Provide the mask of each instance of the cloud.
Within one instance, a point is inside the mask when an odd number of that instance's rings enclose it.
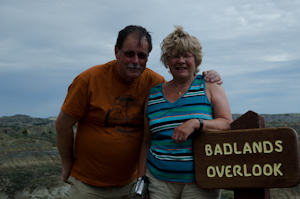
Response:
[[[173,79],[166,68],[159,62],[161,41],[174,30],[174,25],[182,25],[184,30],[197,37],[203,45],[204,56],[200,71],[213,69],[217,70],[224,80],[224,87],[230,102],[233,113],[243,113],[250,109],[260,113],[275,113],[300,112],[299,72],[300,54],[298,34],[300,36],[300,2],[291,0],[283,1],[260,0],[246,1],[232,0],[202,1],[192,0],[187,2],[166,0],[143,1],[133,0],[129,3],[121,0],[105,1],[89,0],[84,2],[79,0],[71,1],[59,0],[48,1],[33,0],[29,1],[1,1],[0,14],[0,77],[0,116],[11,115],[22,113],[37,117],[48,117],[57,115],[63,102],[68,87],[76,76],[81,72],[92,66],[104,63],[114,59],[114,47],[118,31],[131,24],[144,26],[150,31],[153,39],[153,50],[150,55],[147,67],[161,74],[168,80]]]

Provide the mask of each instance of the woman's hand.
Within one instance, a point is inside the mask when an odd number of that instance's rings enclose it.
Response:
[[[172,135],[172,139],[178,144],[180,144],[182,142],[187,140],[188,136],[194,132],[194,130],[199,129],[200,125],[200,123],[198,119],[191,119],[187,121],[175,128],[174,131]]]

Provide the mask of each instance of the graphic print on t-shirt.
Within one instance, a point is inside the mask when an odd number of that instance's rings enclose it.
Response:
[[[141,105],[139,102],[139,100],[130,95],[122,95],[121,97],[115,98],[114,102],[109,108],[106,115],[105,120],[105,125],[108,126],[114,126],[116,130],[122,133],[129,134],[133,133],[136,131],[141,131],[143,127],[143,116],[142,112]]]

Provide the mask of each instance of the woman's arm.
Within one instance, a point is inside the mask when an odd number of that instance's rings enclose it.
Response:
[[[213,110],[214,120],[203,120],[203,125],[202,132],[227,130],[230,129],[230,125],[232,122],[232,117],[228,100],[224,90],[222,86],[214,83],[208,83],[206,82],[205,86],[206,94],[209,100],[213,106]],[[200,123],[198,119],[190,119],[174,129],[174,131],[172,135],[172,139],[178,144],[182,142],[187,140],[188,136],[196,130],[200,128]]]
[[[148,97],[146,99],[144,109],[144,131],[143,136],[142,143],[139,156],[138,174],[137,178],[138,177],[141,177],[145,175],[146,169],[147,154],[149,147],[150,149],[151,143],[152,135],[150,131],[149,122],[146,116],[146,112],[148,104],[149,98],[149,94]]]
[[[213,111],[214,119],[212,120],[204,120],[203,123],[203,127],[202,131],[204,132],[211,131],[217,131],[226,130],[230,129],[230,125],[232,122],[232,117],[230,109],[230,106],[225,92],[222,86],[217,84],[211,83],[207,83],[206,81],[205,87],[206,93],[209,100],[212,103],[213,107]]]

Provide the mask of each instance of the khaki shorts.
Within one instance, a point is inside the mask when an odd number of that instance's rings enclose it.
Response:
[[[217,189],[203,189],[199,187],[196,183],[194,184],[182,184],[170,183],[161,181],[156,178],[150,173],[148,169],[146,171],[146,175],[149,179],[150,182],[148,187],[149,197],[151,199],[219,199],[221,196],[221,190]]]
[[[71,185],[71,189],[69,195],[69,199],[120,199],[130,199],[129,192],[132,184],[136,182],[136,180],[133,181],[133,182],[121,187],[111,187],[109,188],[97,187],[86,184],[77,179],[72,176],[70,176],[68,180],[69,181]],[[134,187],[133,185],[132,192],[134,192],[135,185]]]

